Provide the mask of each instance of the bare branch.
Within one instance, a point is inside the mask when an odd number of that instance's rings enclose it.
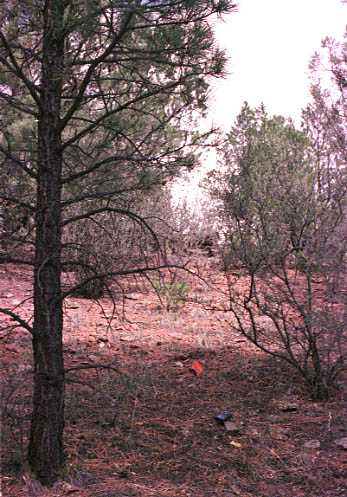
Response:
[[[20,324],[22,328],[26,329],[30,334],[33,334],[33,330],[31,326],[17,314],[10,310],[11,309],[4,308],[0,308],[0,313],[10,316],[13,320]]]

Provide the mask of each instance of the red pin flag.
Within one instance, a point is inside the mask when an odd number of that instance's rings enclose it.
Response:
[[[196,360],[194,360],[191,366],[191,371],[192,369],[196,376],[201,376],[204,372],[204,367],[200,361]]]

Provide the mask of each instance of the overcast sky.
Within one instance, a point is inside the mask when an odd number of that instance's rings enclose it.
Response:
[[[211,100],[211,115],[218,124],[229,130],[245,99],[254,107],[263,101],[269,112],[293,117],[296,121],[300,122],[300,113],[308,99],[308,64],[314,52],[320,49],[321,40],[328,35],[341,40],[347,20],[347,3],[343,3],[339,0],[239,0],[238,12],[230,15],[224,22],[219,22],[216,28],[216,36],[220,46],[226,49],[230,59],[228,67],[229,74],[226,80],[217,82],[214,86],[213,96]]]
[[[341,41],[347,22],[347,4],[337,0],[239,0],[238,12],[232,14],[216,25],[215,32],[220,46],[226,49],[229,58],[227,79],[215,81],[210,101],[210,120],[228,132],[246,99],[251,106],[256,106],[263,102],[270,114],[279,114],[293,118],[298,126],[300,122],[301,109],[307,104],[309,97],[309,78],[308,65],[313,54],[320,49],[322,39],[329,35]],[[198,171],[192,174],[189,182],[180,182],[174,187],[173,192],[176,198],[188,197],[189,203],[193,203],[202,196],[198,186],[202,173]],[[210,168],[215,165],[215,158],[212,153],[205,162],[205,167]]]

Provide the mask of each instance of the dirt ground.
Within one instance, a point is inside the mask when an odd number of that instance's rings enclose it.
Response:
[[[32,479],[24,463],[31,406],[32,363],[30,334],[18,328],[9,333],[5,329],[10,320],[1,315],[1,367],[0,371],[2,406],[1,442],[2,458],[2,497],[222,497],[347,497],[347,451],[335,442],[347,436],[346,384],[341,380],[341,388],[329,402],[315,403],[310,400],[299,378],[283,364],[262,354],[229,328],[223,315],[218,316],[196,301],[219,297],[217,292],[183,275],[189,288],[188,301],[169,311],[163,308],[153,292],[144,292],[134,283],[127,289],[126,312],[124,317],[121,298],[115,313],[109,298],[93,303],[85,299],[69,298],[65,306],[65,363],[67,368],[65,441],[67,461],[65,478],[47,490]],[[31,319],[32,305],[30,295],[31,273],[14,266],[0,266],[0,306],[11,308],[18,305],[24,318]],[[218,423],[214,416],[229,410],[232,416],[228,423]],[[205,278],[214,270],[205,263]],[[92,368],[95,364],[113,367]]]

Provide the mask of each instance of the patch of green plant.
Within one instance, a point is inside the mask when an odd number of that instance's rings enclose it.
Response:
[[[184,304],[187,300],[190,289],[186,282],[182,281],[165,282],[158,279],[152,282],[154,288],[162,304],[166,309],[168,311],[177,310],[179,306]]]

